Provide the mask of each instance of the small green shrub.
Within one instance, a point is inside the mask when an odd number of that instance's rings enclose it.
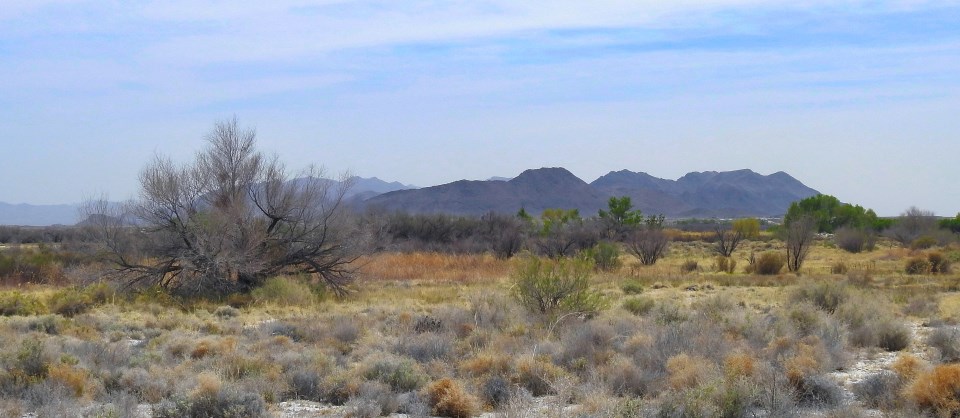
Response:
[[[49,304],[49,308],[51,312],[62,315],[66,317],[71,317],[89,311],[94,305],[92,298],[86,293],[74,288],[66,288],[55,293],[50,297]]]
[[[586,258],[550,260],[533,257],[524,260],[514,274],[513,293],[518,302],[529,311],[553,318],[572,313],[580,313],[586,315],[593,315],[607,307],[607,301],[601,293],[591,288],[589,277],[593,267],[593,261]]]
[[[625,282],[621,285],[621,289],[624,293],[628,295],[640,294],[644,291],[644,287],[639,281],[630,280]]]
[[[312,287],[298,278],[286,277],[281,276],[272,278],[265,281],[263,285],[253,290],[251,294],[254,300],[259,303],[271,303],[283,306],[311,306],[316,303],[318,298]]]
[[[27,316],[43,314],[46,310],[44,304],[37,298],[33,295],[25,294],[19,291],[13,291],[0,293],[0,315],[7,316]]]
[[[636,296],[624,300],[623,304],[623,308],[634,315],[641,316],[650,312],[655,305],[655,301],[651,298],[642,296]]]
[[[621,253],[620,249],[617,244],[606,242],[600,242],[597,245],[590,249],[585,251],[585,256],[593,260],[596,268],[601,271],[614,271],[620,268],[621,262],[619,258]]]
[[[364,375],[367,379],[376,380],[388,385],[396,391],[401,392],[406,392],[419,389],[427,382],[428,378],[420,369],[415,361],[408,359],[402,359],[386,358],[374,362],[366,371]]]

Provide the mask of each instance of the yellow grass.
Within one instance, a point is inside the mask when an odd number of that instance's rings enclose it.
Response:
[[[362,258],[358,262],[362,279],[375,282],[387,280],[411,280],[460,283],[464,282],[487,281],[508,276],[510,271],[510,262],[506,260],[501,260],[489,255],[454,255],[435,253],[382,253]]]

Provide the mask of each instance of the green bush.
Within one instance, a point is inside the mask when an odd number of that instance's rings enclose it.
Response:
[[[364,377],[370,380],[376,380],[388,385],[396,391],[401,392],[406,392],[416,390],[423,386],[428,380],[428,376],[422,372],[416,362],[410,359],[403,358],[399,359],[391,358],[386,358],[374,362],[365,372]]]
[[[652,298],[639,296],[626,299],[623,303],[623,308],[634,315],[641,316],[651,311],[655,304],[655,302]]]
[[[591,288],[589,279],[593,266],[592,260],[584,258],[551,260],[534,257],[522,261],[513,276],[513,295],[523,307],[532,312],[554,318],[571,313],[580,313],[586,315],[592,315],[607,307],[607,301],[601,293]]]
[[[15,316],[13,315],[24,316],[38,315],[46,312],[44,304],[37,298],[31,295],[17,291],[0,293],[0,315],[7,316]]]
[[[297,278],[280,276],[266,280],[263,285],[253,290],[251,294],[254,300],[259,303],[271,303],[283,306],[313,306],[318,300],[318,296],[314,287]]]
[[[612,271],[617,270],[621,265],[621,261],[618,259],[621,253],[620,249],[616,244],[607,242],[601,242],[592,248],[585,251],[585,255],[593,260],[596,268],[602,271]]]
[[[621,289],[625,294],[630,295],[643,293],[644,289],[643,285],[639,282],[634,280],[628,280],[621,285]]]
[[[55,293],[50,297],[49,304],[49,308],[51,312],[62,315],[66,317],[72,317],[78,314],[86,312],[93,306],[92,298],[87,294],[75,288],[66,288]]]

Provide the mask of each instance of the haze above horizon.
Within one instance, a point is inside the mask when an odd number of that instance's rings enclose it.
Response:
[[[276,153],[293,169],[316,163],[329,169],[425,187],[467,178],[513,177],[528,168],[563,166],[586,181],[623,168],[673,180],[691,171],[726,171],[747,168],[766,175],[782,170],[814,189],[890,216],[914,205],[948,217],[960,210],[957,157],[960,153],[960,3],[928,1],[701,1],[406,2],[285,0],[257,3],[172,1],[100,2],[85,0],[6,0],[0,12],[0,143],[4,157],[0,169],[2,203],[69,204],[103,192],[118,201],[136,194],[138,172],[157,152],[183,162],[204,145],[202,139],[216,121],[236,116],[242,125],[256,127],[261,149]]]

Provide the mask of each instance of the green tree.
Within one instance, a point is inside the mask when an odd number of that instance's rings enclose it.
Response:
[[[614,237],[622,237],[629,229],[642,223],[644,218],[640,210],[632,210],[633,207],[630,196],[623,196],[621,197],[610,197],[608,204],[608,210],[601,209],[598,214],[606,229],[607,233]]]
[[[741,218],[733,221],[732,228],[734,231],[739,232],[744,239],[755,239],[759,237],[760,227],[760,221],[756,218]]]
[[[879,230],[888,224],[881,221],[873,210],[863,208],[862,206],[842,203],[834,196],[820,194],[791,203],[784,220],[786,224],[802,217],[808,217],[813,221],[817,232],[831,233],[841,227],[848,227],[856,229],[868,229]]]

